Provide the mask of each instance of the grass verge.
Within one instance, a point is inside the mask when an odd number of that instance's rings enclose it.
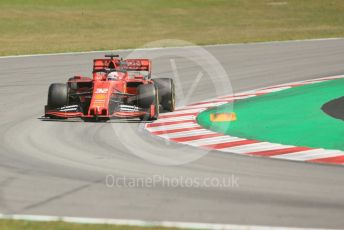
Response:
[[[163,39],[180,39],[199,44],[250,42],[333,37],[342,37],[344,33],[344,1],[340,0],[240,0],[190,0],[186,1],[166,0],[134,0],[122,1],[104,0],[100,1],[89,0],[0,0],[0,55],[43,53],[77,51],[102,50],[139,47],[148,42]]]
[[[31,221],[11,220],[0,220],[0,229],[3,230],[174,230],[175,228],[150,227],[140,227],[130,226],[112,225],[94,224],[96,225],[86,224],[78,224],[62,222],[37,222]]]

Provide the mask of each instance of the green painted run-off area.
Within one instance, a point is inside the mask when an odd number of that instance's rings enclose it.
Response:
[[[227,134],[233,136],[288,145],[303,146],[315,148],[335,149],[344,150],[344,122],[327,115],[321,109],[322,105],[329,101],[344,96],[344,79],[340,79],[296,87],[285,90],[251,98],[236,101],[234,105],[234,111],[237,116],[237,120],[232,122],[210,122],[210,113],[230,112],[231,106],[228,104],[202,112],[197,118],[199,124],[211,130]]]

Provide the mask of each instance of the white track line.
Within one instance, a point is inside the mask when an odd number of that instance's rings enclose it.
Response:
[[[135,50],[150,50],[155,51],[153,50],[172,49],[185,49],[197,47],[201,46],[204,47],[212,47],[233,46],[248,45],[271,44],[277,44],[290,43],[307,42],[328,41],[343,40],[343,38],[336,37],[334,38],[328,38],[308,39],[294,40],[274,41],[262,42],[240,43],[219,44],[201,45],[185,46],[167,47],[163,47],[141,48],[137,48],[127,49],[105,50],[89,51],[67,52],[56,53],[38,54],[15,55],[4,56],[0,56],[0,59],[20,58],[33,57],[57,56],[66,55],[92,54],[112,52],[127,52]]]
[[[220,230],[299,230],[316,229],[314,228],[304,228],[282,227],[267,226],[247,225],[222,224],[208,223],[183,222],[163,221],[149,221],[130,219],[116,219],[96,218],[74,217],[55,216],[33,215],[10,215],[0,214],[0,219],[9,220],[35,221],[38,222],[55,222],[60,221],[68,223],[83,224],[95,224],[118,225],[127,226],[150,227],[166,227],[173,228],[194,229],[198,229],[203,230],[207,229]]]

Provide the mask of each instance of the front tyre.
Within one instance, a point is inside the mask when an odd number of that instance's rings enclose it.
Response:
[[[139,85],[137,89],[138,93],[138,106],[143,109],[147,111],[147,113],[145,116],[141,116],[140,119],[143,121],[150,121],[157,120],[159,115],[159,100],[158,91],[155,86],[154,84],[141,84],[143,85]]]
[[[57,108],[62,107],[68,105],[68,91],[67,84],[59,83],[54,83],[50,85],[48,93],[48,99],[47,106],[50,108]]]
[[[155,78],[157,79],[153,79],[153,81],[156,86],[158,90],[159,94],[160,103],[164,111],[173,112],[175,109],[175,86],[173,80],[174,79],[168,78]]]

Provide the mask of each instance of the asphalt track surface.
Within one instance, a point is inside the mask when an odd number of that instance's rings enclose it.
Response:
[[[42,114],[49,84],[53,82],[63,82],[74,73],[89,74],[92,59],[102,54],[80,54],[37,57],[7,58],[0,59],[0,147],[0,212],[10,214],[27,214],[158,220],[280,226],[344,228],[344,172],[342,167],[243,156],[213,151],[196,161],[180,166],[163,166],[150,163],[130,152],[124,144],[130,138],[131,143],[137,146],[137,151],[148,150],[154,145],[161,145],[168,151],[178,151],[178,146],[164,143],[149,136],[136,131],[138,126],[136,122],[95,123],[42,121],[38,119]],[[340,74],[344,74],[344,40],[324,40],[258,44],[215,46],[205,48],[219,60],[229,74],[234,91],[238,92],[271,85]],[[213,187],[203,188],[167,187],[161,184],[151,187],[106,187],[105,182],[106,175],[134,177],[160,175],[168,177],[226,177],[232,175],[238,178],[238,187],[226,188]],[[184,87],[190,87],[194,78],[194,73],[199,67],[190,65],[182,66],[179,70]],[[168,76],[173,74],[167,57],[154,63],[154,74],[161,76]],[[207,88],[209,81],[200,81],[199,90],[193,94],[190,101],[196,101],[213,96]],[[202,151],[186,146],[182,151]],[[121,137],[116,134],[115,129],[121,130]]]

